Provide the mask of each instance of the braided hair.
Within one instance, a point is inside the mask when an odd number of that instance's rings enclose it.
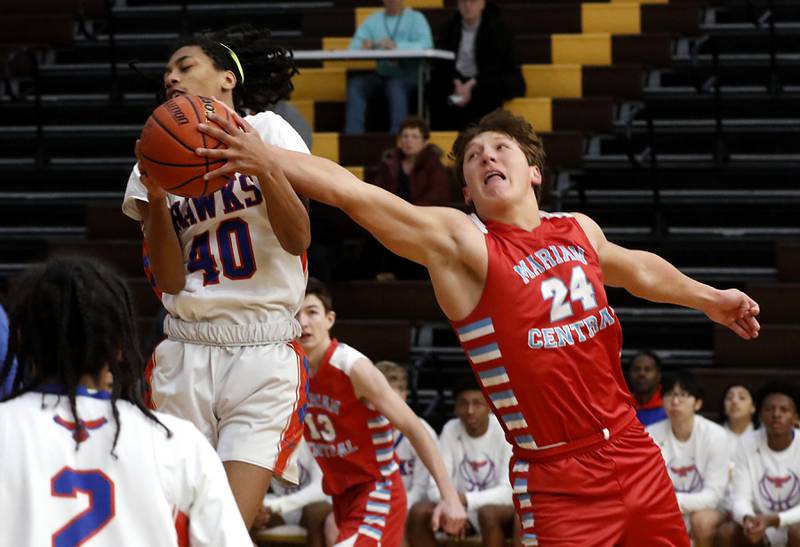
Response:
[[[111,403],[116,429],[111,453],[114,457],[121,426],[117,403],[120,398],[136,406],[145,416],[164,427],[168,437],[172,434],[146,406],[143,399],[143,379],[144,363],[139,349],[130,295],[121,277],[96,261],[75,257],[56,259],[28,270],[17,282],[9,312],[9,346],[0,376],[0,384],[9,376],[13,359],[18,360],[18,369],[9,398],[14,398],[46,383],[56,383],[64,386],[75,423],[81,427],[76,404],[76,394],[81,376],[85,374],[97,376],[108,366],[113,376]]]
[[[214,32],[208,32],[180,38],[170,50],[170,56],[181,47],[199,46],[218,70],[229,70],[235,75],[237,82],[233,90],[233,100],[235,109],[240,112],[246,109],[255,112],[259,112],[279,101],[288,99],[293,89],[291,79],[298,71],[291,51],[272,43],[269,29],[258,29],[248,24],[240,24]],[[241,73],[228,48],[234,52],[241,64]],[[242,83],[242,71],[245,75]]]

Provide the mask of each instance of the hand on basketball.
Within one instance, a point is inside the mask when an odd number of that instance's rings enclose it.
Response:
[[[756,318],[760,311],[758,304],[744,293],[736,289],[718,290],[713,301],[703,310],[710,319],[729,328],[743,339],[749,340],[758,337],[760,326]]]
[[[232,110],[230,120],[216,114],[209,114],[208,119],[213,121],[224,129],[208,124],[198,124],[198,130],[223,142],[228,148],[200,148],[196,150],[197,155],[215,159],[223,159],[227,160],[223,166],[213,171],[209,172],[203,177],[207,180],[217,176],[226,176],[238,173],[255,176],[264,173],[269,162],[266,156],[266,147],[260,136],[255,129]]]
[[[140,141],[138,138],[135,145],[135,154],[137,159],[140,175],[140,180],[147,189],[148,193],[148,201],[151,203],[165,199],[166,193],[160,185],[149,177],[148,173],[143,169],[141,161]]]
[[[441,529],[446,533],[452,536],[462,537],[464,533],[466,521],[466,513],[464,507],[458,499],[453,500],[443,500],[438,503],[435,508],[432,517],[432,527],[434,531]]]

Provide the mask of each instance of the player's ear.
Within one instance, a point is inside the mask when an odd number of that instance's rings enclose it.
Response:
[[[542,182],[542,175],[541,171],[538,166],[533,165],[529,166],[529,170],[531,183],[532,187],[541,186]]]
[[[462,191],[464,198],[465,203],[471,206],[472,202],[472,201],[469,189],[466,185],[462,187]]]
[[[225,70],[223,74],[221,85],[224,90],[232,90],[235,88],[237,81],[235,74],[229,70]]]
[[[331,310],[327,312],[326,316],[329,322],[329,328],[331,328],[334,326],[336,318],[336,312],[332,310]]]
[[[701,409],[703,405],[703,400],[701,399],[696,399],[695,405],[694,406],[694,410],[695,412],[699,412]]]

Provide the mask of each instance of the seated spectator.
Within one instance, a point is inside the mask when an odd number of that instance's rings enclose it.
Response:
[[[397,137],[397,146],[385,151],[378,166],[377,174],[374,183],[415,205],[431,205],[444,206],[451,202],[451,194],[452,184],[447,169],[442,163],[441,158],[443,154],[441,149],[428,141],[430,133],[427,123],[419,117],[411,117],[404,120],[400,126],[400,131]]]
[[[634,399],[634,405],[638,419],[645,427],[652,424],[666,419],[667,415],[661,399],[661,365],[660,360],[652,351],[645,350],[637,353],[633,358],[629,371],[629,387]]]
[[[378,60],[375,72],[349,78],[347,91],[345,133],[357,134],[365,132],[365,118],[368,100],[379,91],[383,91],[388,101],[390,123],[389,132],[397,133],[403,119],[407,118],[409,94],[416,90],[418,73],[418,60]],[[404,0],[383,0],[384,10],[371,15],[359,27],[349,45],[349,49],[379,49],[383,50],[402,49],[432,49],[433,43],[430,27],[423,13],[404,7]]]
[[[430,107],[432,126],[436,129],[461,130],[490,112],[502,106],[505,101],[525,94],[525,82],[516,58],[513,34],[507,25],[501,21],[499,8],[485,0],[458,0],[458,13],[447,24],[437,42],[437,48],[451,51],[456,54],[455,62],[438,63],[433,73],[430,89]]]
[[[647,430],[660,448],[676,493],[678,505],[696,547],[710,547],[713,543],[714,533],[724,516],[719,507],[727,484],[731,457],[727,434],[721,426],[697,414],[702,406],[702,391],[689,371],[683,371],[664,380],[662,397],[668,420],[648,426]]]
[[[502,546],[505,542],[505,537],[513,534],[515,514],[512,499],[512,492],[508,476],[508,468],[512,448],[505,438],[503,430],[491,412],[485,399],[474,379],[470,377],[462,382],[454,391],[455,401],[454,410],[457,417],[446,423],[439,438],[440,450],[446,466],[455,484],[462,502],[467,510],[468,521],[466,535],[480,534],[484,546]],[[434,506],[433,501],[423,501],[414,505],[409,512],[407,527],[407,536],[411,546],[420,547],[436,545],[436,539],[431,527],[431,517]],[[428,495],[431,500],[439,500],[439,493],[434,484],[430,484]]]
[[[723,427],[730,435],[734,442],[744,434],[748,433],[754,429],[754,418],[756,411],[755,404],[751,393],[748,388],[742,385],[737,384],[729,386],[725,391],[723,402],[724,416]]]
[[[322,473],[306,443],[303,439],[298,447],[297,462],[300,474],[299,484],[295,486],[278,478],[273,479],[270,486],[270,492],[265,496],[263,505],[254,523],[254,529],[265,528],[274,528],[285,524],[298,525],[306,529],[306,545],[314,547],[322,547],[326,545],[323,533],[325,519],[332,511],[331,499],[322,492]]]
[[[740,438],[734,458],[733,485],[733,520],[720,527],[716,544],[723,547],[743,545],[800,546],[800,436],[794,426],[798,418],[798,405],[800,401],[795,387],[782,382],[765,385],[758,398],[758,413],[762,427],[744,435]]]
[[[417,502],[427,500],[427,491],[430,478],[430,473],[422,463],[412,445],[402,432],[394,429],[394,447],[407,497],[407,504],[409,508]],[[408,373],[405,368],[391,361],[380,361],[374,365],[386,378],[390,386],[399,394],[403,401],[407,402]],[[433,439],[437,440],[436,432],[424,419],[419,418],[423,425]]]

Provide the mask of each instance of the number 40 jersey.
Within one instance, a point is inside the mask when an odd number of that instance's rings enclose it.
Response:
[[[258,180],[236,173],[222,189],[208,196],[190,199],[167,193],[166,198],[175,230],[178,235],[186,267],[186,285],[177,295],[160,294],[164,307],[173,316],[189,322],[214,322],[230,324],[281,323],[289,322],[296,325],[295,316],[303,299],[306,285],[306,258],[291,255],[280,246],[267,214],[265,195]],[[263,112],[244,118],[256,129],[263,141],[286,149],[308,153],[308,148],[294,129],[280,116],[271,112]],[[128,182],[122,208],[126,215],[137,221],[141,220],[136,201],[147,202],[147,191],[140,179],[140,172],[135,165]],[[145,270],[149,269],[145,252]],[[301,333],[297,326],[294,338]]]
[[[67,396],[59,386],[45,386],[41,390],[27,393],[0,404],[0,512],[3,516],[0,528],[0,544],[18,547],[50,545],[57,547],[138,545],[152,547],[173,547],[183,545],[218,547],[252,545],[227,482],[221,462],[209,444],[190,423],[158,413],[158,418],[173,434],[169,437],[164,429],[126,401],[117,401],[121,429],[113,455],[112,447],[116,429],[108,392],[88,392],[81,387],[76,401],[82,427],[76,427]],[[188,526],[176,526],[176,521],[183,523],[188,516]]]

